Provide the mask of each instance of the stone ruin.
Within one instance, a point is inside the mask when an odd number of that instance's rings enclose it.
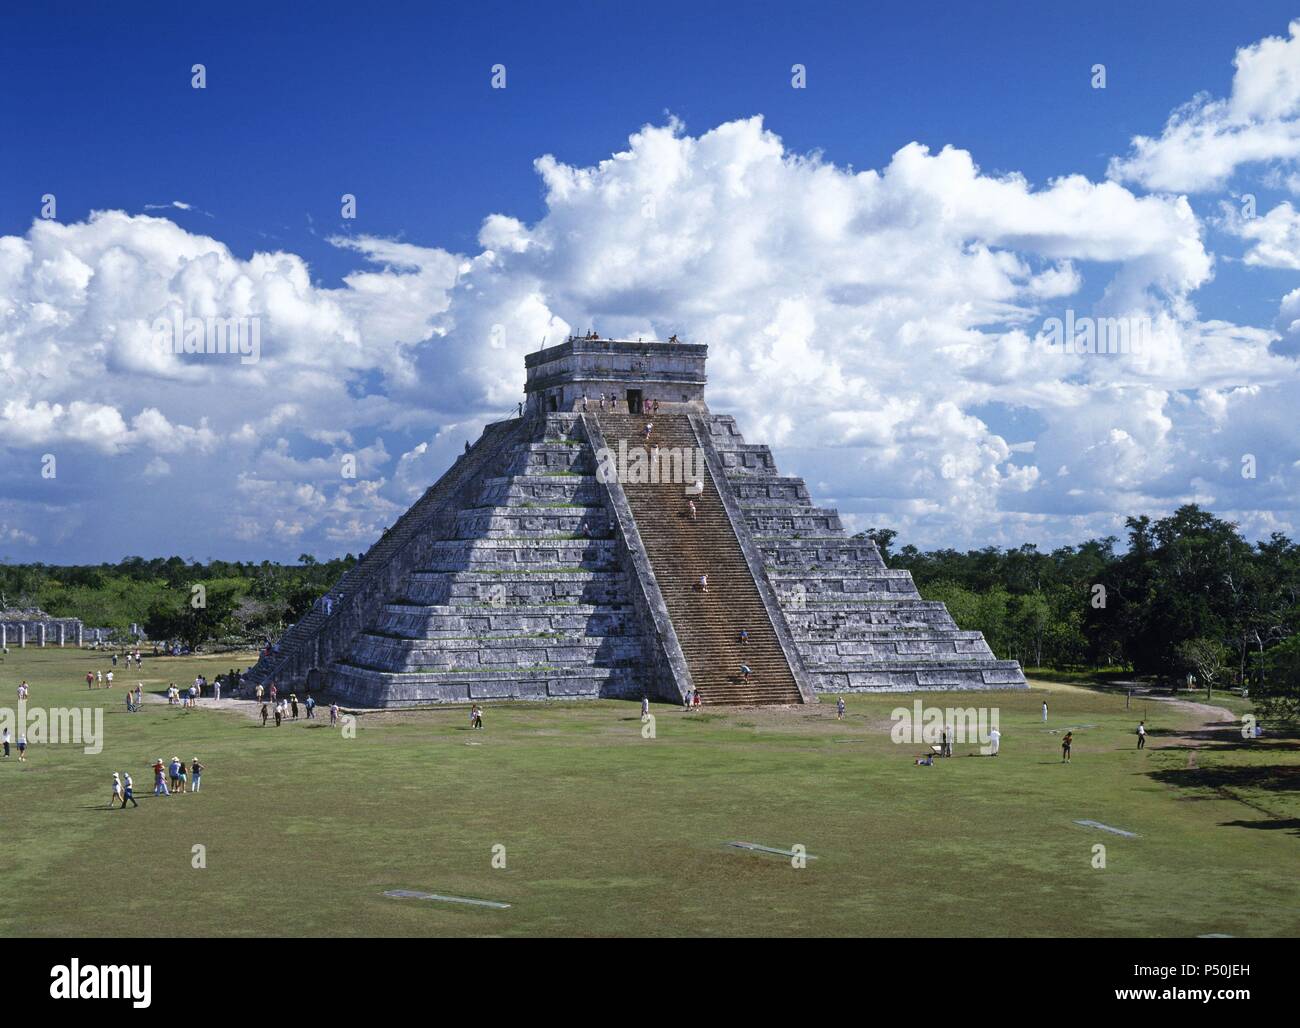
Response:
[[[0,610],[0,648],[24,648],[29,645],[42,647],[49,646],[83,645],[83,639],[108,638],[108,629],[86,629],[80,619],[53,617],[37,608],[9,609]]]
[[[746,442],[732,416],[710,412],[704,398],[706,345],[605,340],[589,335],[526,356],[526,401],[520,417],[487,425],[481,436],[303,619],[289,629],[249,673],[249,681],[331,693],[346,702],[371,707],[486,700],[648,696],[679,703],[693,690],[708,704],[810,702],[823,692],[1024,689],[1019,663],[995,658],[980,632],[959,630],[943,604],[922,599],[907,571],[888,569],[872,541],[847,537],[836,510],[815,505],[804,480],[781,473],[768,446]]]

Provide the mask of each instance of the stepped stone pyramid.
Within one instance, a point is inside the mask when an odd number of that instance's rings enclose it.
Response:
[[[959,630],[942,603],[922,600],[908,572],[888,570],[872,541],[848,538],[834,509],[815,507],[802,479],[781,475],[767,446],[745,443],[731,416],[711,414],[704,400],[706,346],[696,344],[608,340],[578,337],[526,356],[527,401],[520,417],[493,424],[250,672],[250,681],[333,694],[346,702],[371,707],[479,700],[649,696],[678,703],[693,689],[709,704],[810,702],[821,692],[1024,688],[1019,664],[995,659],[980,633]]]

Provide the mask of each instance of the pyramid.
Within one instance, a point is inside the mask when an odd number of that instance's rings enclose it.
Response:
[[[1024,688],[1019,664],[995,659],[980,633],[959,630],[942,603],[922,600],[907,571],[888,569],[872,541],[847,537],[836,510],[814,506],[804,481],[779,474],[769,447],[746,443],[731,416],[710,413],[704,399],[706,347],[695,343],[606,340],[593,336],[571,339],[526,356],[527,399],[519,417],[493,424],[250,671],[249,681],[330,694],[356,706],[383,707],[505,699],[654,698],[679,703],[692,691],[706,704],[792,704],[814,701],[821,692]]]

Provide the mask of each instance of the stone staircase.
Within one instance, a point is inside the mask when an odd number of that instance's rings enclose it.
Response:
[[[619,477],[696,689],[705,704],[796,704],[803,700],[711,475],[699,460],[683,462],[701,470],[705,489],[695,499],[699,520],[690,520],[682,481],[639,482],[624,474]],[[611,452],[624,440],[629,449],[658,446],[662,456],[675,449],[681,455],[697,453],[699,444],[687,414],[662,411],[656,416],[599,413],[596,419]],[[701,574],[708,575],[709,593],[701,593],[696,586]],[[653,434],[647,443],[642,437],[646,420],[653,420]],[[739,671],[742,661],[754,671],[746,682]],[[748,642],[738,641],[742,628],[748,632]]]
[[[779,474],[769,447],[744,442],[731,416],[708,415],[703,422],[725,471],[726,485],[742,510],[753,541],[760,551],[810,683],[818,692],[1026,688],[1023,672],[1015,661],[997,660],[979,632],[960,630],[942,603],[922,599],[907,571],[888,569],[872,541],[847,537],[835,509],[814,507],[803,479]]]

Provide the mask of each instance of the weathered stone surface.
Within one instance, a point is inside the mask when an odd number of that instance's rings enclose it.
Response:
[[[603,394],[625,415],[656,399],[687,415],[762,603],[805,700],[818,691],[1009,688],[1025,684],[1018,664],[995,660],[980,633],[960,631],[942,604],[922,600],[907,572],[888,569],[871,541],[848,538],[837,510],[815,506],[803,479],[781,474],[769,446],[747,443],[731,417],[709,414],[703,398],[705,346],[582,339],[528,355],[528,399],[525,417],[488,426],[482,436],[363,558],[250,675],[253,680],[327,690],[361,706],[611,696],[681,699],[691,678],[622,485],[596,477],[604,437],[593,415]]]

